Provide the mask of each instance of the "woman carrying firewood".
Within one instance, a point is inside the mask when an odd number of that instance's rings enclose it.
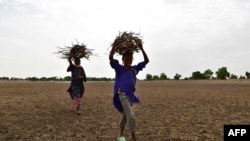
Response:
[[[67,72],[71,72],[71,81],[70,86],[67,91],[68,93],[69,91],[70,96],[73,101],[75,106],[76,106],[76,114],[79,115],[81,114],[80,107],[82,102],[82,98],[84,93],[85,88],[84,86],[84,82],[86,82],[86,75],[84,70],[82,66],[81,65],[81,58],[84,58],[89,59],[89,56],[92,55],[92,50],[87,48],[86,49],[86,45],[82,44],[81,45],[77,44],[71,47],[59,48],[59,51],[55,53],[61,55],[60,58],[65,59],[67,59],[69,63],[69,65],[67,69]],[[72,61],[73,59],[74,63],[73,65]]]
[[[136,141],[135,130],[136,127],[135,122],[135,118],[134,114],[132,110],[132,104],[135,103],[139,102],[139,99],[135,95],[136,76],[140,70],[141,71],[144,68],[149,61],[148,57],[143,48],[141,39],[136,36],[132,33],[123,32],[123,33],[118,35],[112,45],[112,48],[110,52],[109,58],[111,67],[115,70],[115,77],[114,90],[113,103],[115,107],[122,115],[122,117],[119,124],[120,132],[118,139],[119,140],[124,140],[123,134],[125,127],[126,123],[128,123],[128,127],[132,137],[133,141]],[[133,55],[134,51],[139,52],[137,51],[141,51],[143,55],[144,59],[144,61],[132,66],[133,59]],[[114,59],[113,57],[115,53],[119,53],[122,57],[122,65],[120,64],[118,60]]]
[[[76,108],[77,115],[81,115],[80,108],[82,101],[82,97],[84,93],[85,88],[84,87],[84,82],[86,82],[86,75],[84,70],[82,66],[81,67],[81,62],[80,58],[75,58],[74,61],[74,65],[72,62],[70,57],[68,60],[70,65],[69,66],[67,69],[67,72],[71,72],[71,83],[69,88],[68,91],[70,95],[72,100],[74,100],[76,107]]]

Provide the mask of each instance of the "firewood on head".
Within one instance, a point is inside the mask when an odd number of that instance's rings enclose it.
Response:
[[[59,55],[60,58],[65,59],[73,59],[73,60],[77,58],[81,59],[82,58],[87,58],[85,59],[89,60],[90,56],[93,55],[93,49],[91,49],[87,48],[85,44],[82,43],[80,46],[79,43],[77,44],[72,44],[72,47],[67,46],[63,47],[58,47],[59,50],[56,52],[54,53],[58,55]]]
[[[120,31],[118,36],[117,36],[112,44],[112,48],[113,47],[115,48],[115,52],[121,55],[127,50],[130,49],[136,52],[139,52],[140,49],[139,46],[140,45],[142,44],[142,40],[139,34],[137,34],[133,32],[123,32],[122,34]]]

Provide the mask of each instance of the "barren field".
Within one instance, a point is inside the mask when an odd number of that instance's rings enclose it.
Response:
[[[70,97],[66,91],[70,83],[54,82],[0,82],[0,140],[7,141],[52,141],[56,140],[61,141],[115,141],[118,134],[118,122],[120,118],[120,114],[115,109],[112,104],[113,86],[113,82],[87,82],[84,97],[83,95],[82,115],[76,115]],[[202,81],[189,81],[152,81],[150,82],[138,81],[136,94],[140,97],[142,103],[133,106],[136,118],[137,130],[137,136],[139,141],[223,141],[223,124],[250,124],[250,81],[229,80],[223,81],[214,80]],[[127,141],[131,140],[127,129],[125,135]]]

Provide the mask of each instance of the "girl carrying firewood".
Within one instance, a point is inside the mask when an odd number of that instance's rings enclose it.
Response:
[[[85,47],[87,46],[83,44],[79,45],[79,43],[75,45],[74,45],[71,47],[59,48],[59,51],[55,53],[62,55],[61,56],[62,59],[67,59],[69,63],[69,65],[67,69],[67,72],[71,72],[71,81],[70,86],[67,91],[68,93],[69,91],[70,96],[73,101],[76,108],[76,114],[79,115],[81,114],[80,108],[82,103],[82,99],[85,89],[84,84],[87,80],[86,76],[85,71],[81,65],[81,58],[84,58],[89,59],[89,56],[92,55],[92,50]],[[75,62],[73,63],[72,64],[72,59]]]
[[[119,124],[120,132],[118,139],[119,140],[125,140],[123,136],[123,134],[125,127],[126,123],[128,123],[128,127],[132,137],[132,141],[136,141],[135,130],[136,125],[135,124],[135,117],[132,108],[132,104],[140,101],[139,100],[135,95],[136,76],[140,70],[141,71],[144,68],[149,61],[148,57],[143,48],[141,39],[136,36],[135,35],[135,34],[131,32],[132,33],[122,32],[124,33],[118,35],[112,45],[112,48],[110,52],[109,57],[111,67],[115,70],[115,77],[114,90],[113,103],[116,109],[121,113],[122,117]],[[137,51],[141,51],[144,58],[144,61],[141,62],[136,65],[132,65],[134,51],[139,52]],[[115,53],[119,53],[122,57],[122,65],[120,64],[118,60],[114,59],[113,57]]]

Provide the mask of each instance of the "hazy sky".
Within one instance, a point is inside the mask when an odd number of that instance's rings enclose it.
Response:
[[[245,75],[246,71],[250,71],[250,0],[0,0],[0,76],[15,77],[23,78],[35,76],[36,77],[50,77],[54,76],[63,77],[71,74],[66,72],[68,64],[67,60],[59,59],[55,53],[58,47],[70,46],[72,43],[76,43],[75,38],[81,43],[86,44],[88,48],[94,49],[94,53],[99,55],[91,57],[90,61],[82,59],[82,64],[85,69],[87,75],[91,77],[114,77],[114,71],[109,64],[108,55],[111,44],[120,31],[133,31],[142,35],[145,49],[149,57],[150,61],[146,68],[137,77],[141,79],[145,78],[146,74],[158,75],[164,72],[170,79],[177,73],[182,75],[182,78],[191,76],[193,71],[198,71],[203,72],[207,69],[211,69],[214,73],[221,67],[226,66],[229,72],[238,75]],[[133,65],[143,60],[142,53],[135,53]],[[116,54],[115,58],[120,59]]]

